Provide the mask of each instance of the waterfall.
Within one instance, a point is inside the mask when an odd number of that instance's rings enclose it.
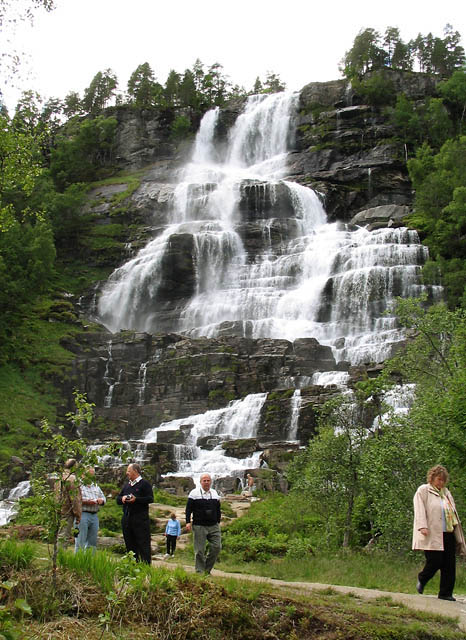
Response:
[[[298,424],[301,405],[301,393],[300,389],[296,389],[293,394],[291,398],[291,418],[290,423],[289,434],[288,439],[292,441],[297,440]]]
[[[110,340],[107,345],[108,353],[108,357],[106,361],[106,366],[103,378],[105,383],[107,384],[107,393],[104,399],[104,407],[108,408],[111,407],[114,385],[115,387],[115,382],[113,378],[110,377],[110,368],[112,364],[112,341]]]
[[[30,490],[30,481],[22,481],[9,492],[8,498],[0,501],[0,526],[7,524],[16,514],[18,509],[18,505],[17,503],[20,498],[27,496]]]
[[[146,384],[147,372],[147,368],[148,362],[142,362],[138,374],[137,389],[138,387],[138,406],[142,406],[144,404]]]
[[[162,431],[177,431],[183,426],[190,427],[185,444],[172,444],[178,465],[178,472],[169,475],[191,476],[197,479],[201,473],[208,472],[214,477],[232,476],[243,473],[245,469],[259,466],[259,458],[260,452],[255,452],[252,456],[241,459],[225,455],[225,451],[220,444],[214,445],[212,449],[205,449],[198,445],[210,437],[215,442],[247,438],[252,438],[256,435],[262,410],[267,394],[250,394],[243,399],[232,401],[227,407],[163,423],[147,432],[144,437],[144,446],[157,441]],[[138,453],[139,457],[144,458],[144,451],[140,449]]]
[[[301,337],[314,337],[321,343],[332,347],[336,359],[356,364],[368,361],[381,362],[391,355],[393,348],[403,337],[394,317],[385,313],[397,296],[415,296],[425,289],[420,280],[420,270],[427,257],[427,249],[420,244],[417,233],[403,228],[369,231],[365,228],[350,228],[340,223],[328,223],[320,197],[313,190],[285,179],[287,153],[292,144],[293,120],[297,110],[298,95],[281,93],[268,96],[251,96],[230,131],[226,144],[216,142],[219,108],[205,114],[196,138],[191,160],[182,171],[165,228],[130,260],[114,271],[103,289],[98,305],[100,320],[112,331],[128,328],[143,331],[175,331],[194,336],[214,337],[221,331],[222,323],[234,323],[235,331],[252,338],[283,338],[292,341]],[[183,259],[188,258],[186,247],[190,247],[193,285],[168,315],[164,266],[178,242],[183,242]],[[247,238],[252,228],[262,240],[252,251]]]

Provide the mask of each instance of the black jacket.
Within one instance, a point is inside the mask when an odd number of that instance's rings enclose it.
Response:
[[[211,491],[212,498],[203,498],[199,489],[194,489],[189,495],[186,507],[186,522],[190,523],[192,514],[193,524],[196,525],[209,526],[220,523],[221,517],[220,500],[216,491],[214,490]]]
[[[151,484],[142,478],[140,481],[133,485],[128,482],[124,485],[116,499],[118,505],[123,505],[123,515],[127,517],[135,516],[144,514],[148,515],[148,505],[154,502],[153,492]],[[130,494],[134,495],[136,499],[134,503],[123,503],[122,498],[126,495],[130,495]]]

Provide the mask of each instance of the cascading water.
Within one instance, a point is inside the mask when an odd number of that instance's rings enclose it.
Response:
[[[214,477],[218,476],[235,475],[241,476],[245,469],[258,466],[259,451],[249,457],[241,459],[225,455],[224,449],[217,442],[224,442],[231,439],[250,438],[256,435],[262,407],[268,394],[262,394],[251,394],[240,400],[233,401],[224,409],[213,410],[200,414],[164,423],[146,433],[142,445],[139,449],[139,456],[143,459],[146,446],[150,443],[158,441],[159,434],[164,431],[176,431],[185,426],[189,426],[189,435],[184,445],[172,445],[175,450],[175,456],[179,464],[178,471],[175,475],[198,477],[203,472],[208,471]],[[212,448],[207,449],[199,446],[201,440],[210,439],[212,440]]]
[[[169,223],[163,232],[110,277],[99,301],[100,318],[112,331],[127,328],[149,331],[159,330],[157,296],[162,278],[162,264],[174,235],[187,234],[191,237],[196,280],[194,293],[180,310],[169,329],[195,336],[216,336],[223,322],[235,322],[243,326],[243,334],[253,337],[285,338],[292,341],[299,337],[315,337],[319,342],[332,346],[337,360],[347,360],[354,364],[365,361],[383,361],[391,353],[391,345],[402,339],[394,318],[383,314],[394,297],[420,294],[422,287],[419,278],[420,267],[427,257],[427,249],[421,245],[416,232],[405,229],[382,229],[371,232],[364,228],[349,230],[339,223],[327,224],[325,212],[317,194],[310,189],[282,179],[286,169],[286,153],[290,143],[290,122],[296,110],[297,96],[282,93],[270,96],[252,96],[230,132],[227,149],[222,156],[214,141],[219,110],[215,109],[205,114],[196,140],[192,161],[187,165],[176,189]],[[290,210],[286,216],[288,233],[275,245],[271,240],[271,227],[278,219],[272,215],[259,217],[253,221],[261,229],[262,249],[253,256],[248,255],[241,237],[241,200],[247,191],[257,214],[263,215],[265,199],[270,204],[272,213],[283,214],[275,211],[278,189],[285,194]]]
[[[298,95],[281,93],[269,96],[252,96],[230,132],[227,144],[217,144],[215,135],[219,114],[218,109],[210,111],[203,118],[196,140],[191,161],[185,168],[174,194],[169,220],[164,230],[135,256],[112,274],[103,290],[98,307],[101,321],[113,332],[125,328],[151,332],[174,331],[196,336],[215,337],[222,329],[222,323],[234,323],[246,337],[284,338],[291,341],[303,337],[314,337],[322,344],[331,346],[337,361],[344,360],[354,364],[367,361],[381,362],[391,354],[393,345],[403,339],[394,318],[385,313],[396,296],[412,296],[421,293],[419,271],[427,256],[427,249],[420,245],[417,233],[403,228],[369,231],[364,228],[351,228],[339,223],[329,224],[320,199],[314,191],[285,179],[287,151],[292,143],[292,121],[297,108]],[[194,285],[190,294],[171,313],[169,326],[161,313],[164,264],[174,242],[181,238],[187,242],[192,255]],[[245,223],[253,224],[261,240],[252,252],[245,239]],[[194,473],[191,461],[184,461],[179,468]],[[337,383],[345,384],[340,372]]]
[[[7,524],[16,514],[18,510],[18,500],[23,497],[27,496],[30,490],[30,481],[21,481],[15,488],[11,489],[7,498],[0,501],[0,526]]]

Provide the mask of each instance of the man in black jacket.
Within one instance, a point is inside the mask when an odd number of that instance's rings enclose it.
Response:
[[[221,538],[220,523],[221,515],[219,494],[211,487],[212,480],[209,474],[205,473],[200,476],[200,486],[192,490],[189,495],[186,507],[186,527],[189,532],[192,527],[195,558],[195,569],[197,573],[210,573],[221,549]],[[207,558],[206,554],[206,543],[209,543]],[[194,519],[191,528],[191,514]]]
[[[148,505],[154,502],[152,485],[141,477],[141,466],[136,463],[130,463],[127,468],[128,481],[117,496],[117,504],[123,505],[122,528],[127,552],[133,551],[137,560],[151,564],[151,544]]]

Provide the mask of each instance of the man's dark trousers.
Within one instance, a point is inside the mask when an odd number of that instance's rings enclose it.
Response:
[[[151,543],[149,517],[147,513],[129,513],[124,510],[122,521],[122,529],[127,551],[133,551],[137,560],[151,565],[151,550],[150,541]]]

